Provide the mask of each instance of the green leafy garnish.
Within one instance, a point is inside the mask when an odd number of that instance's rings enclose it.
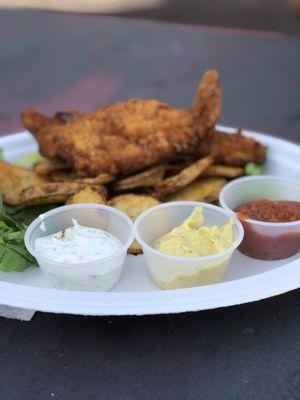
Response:
[[[39,152],[31,152],[27,153],[14,161],[14,165],[15,164],[21,167],[27,168],[31,168],[36,164],[41,161],[45,159]]]
[[[3,150],[4,149],[0,148],[0,160],[4,160],[4,155]]]
[[[24,237],[26,226],[24,223],[16,221],[13,217],[7,214],[1,196],[0,199],[0,271],[6,272],[17,271],[21,271],[36,263],[34,258],[28,252],[24,243]]]
[[[259,175],[263,174],[264,170],[264,164],[258,164],[251,162],[247,164],[246,163],[245,170],[245,174],[248,175]]]
[[[57,206],[55,205],[21,206],[9,206],[4,204],[0,193],[0,271],[7,272],[17,271],[19,272],[23,271],[29,267],[36,264],[36,260],[27,250],[24,243],[24,237],[27,226],[39,215]]]

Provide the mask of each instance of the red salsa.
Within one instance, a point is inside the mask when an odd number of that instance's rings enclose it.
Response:
[[[265,199],[253,200],[239,206],[234,209],[244,228],[244,238],[239,248],[240,251],[248,256],[259,259],[270,260],[276,260],[289,257],[297,253],[300,249],[300,224],[291,228],[266,226],[256,225],[249,220],[253,220],[274,223],[290,222],[300,220],[300,202],[294,201],[272,201]]]
[[[234,212],[235,211],[241,219],[249,218],[254,220],[277,223],[284,222],[290,222],[300,220],[300,202],[294,201],[273,201],[265,199],[256,199],[248,202],[235,208]]]

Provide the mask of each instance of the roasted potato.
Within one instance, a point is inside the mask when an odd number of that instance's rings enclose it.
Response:
[[[34,165],[34,169],[37,174],[42,176],[47,175],[53,172],[54,171],[69,170],[70,168],[68,165],[58,160],[54,159],[46,159]]]
[[[30,205],[35,204],[48,204],[61,202],[65,202],[69,196],[85,188],[87,184],[76,182],[53,182],[44,184],[31,186],[26,188],[21,191],[20,199],[22,204],[26,204]],[[94,189],[104,196],[107,194],[105,187],[101,186],[92,186]]]
[[[27,169],[13,164],[8,163],[4,161],[0,161],[0,191],[3,195],[4,202],[13,205],[17,205],[21,204],[20,196],[23,189],[35,185],[45,184],[50,181],[48,177],[44,177],[37,175],[35,171],[31,169]]]
[[[106,204],[106,200],[104,196],[89,186],[87,186],[72,195],[67,199],[66,203],[67,205],[81,203],[89,203]]]
[[[153,192],[150,193],[155,197],[160,198],[166,197],[166,196],[176,192],[183,188],[193,181],[206,169],[213,163],[212,157],[208,156],[199,160],[198,160],[190,165],[184,169],[178,174],[165,179],[158,184],[154,186]]]
[[[70,182],[75,180],[76,178],[75,174],[71,171],[63,170],[58,170],[56,171],[52,171],[50,174],[50,176],[53,182]]]
[[[240,167],[224,165],[212,165],[206,169],[201,175],[201,176],[206,177],[218,177],[231,178],[235,178],[244,175],[244,168]]]
[[[140,187],[144,187],[153,186],[158,183],[163,179],[165,171],[165,165],[159,165],[161,166],[154,167],[142,172],[117,181],[113,186],[113,190],[117,191],[128,190]]]
[[[50,175],[53,181],[56,182],[80,182],[84,183],[88,185],[100,185],[109,183],[115,180],[115,176],[105,173],[101,174],[96,177],[86,178],[80,178],[76,177],[75,173],[71,171],[57,170],[59,171],[53,171]]]
[[[134,222],[138,216],[144,211],[154,206],[159,204],[158,200],[150,196],[143,195],[127,194],[123,195],[115,196],[107,204],[118,209],[122,211],[128,215]],[[129,246],[128,252],[132,254],[138,254],[142,253],[142,249],[140,245],[134,240],[130,247]]]
[[[228,182],[223,178],[211,177],[205,178],[199,178],[185,187],[179,191],[167,197],[164,201],[182,201],[180,200],[189,201],[193,201],[212,202],[218,199],[219,193],[222,187]]]
[[[100,185],[109,183],[114,181],[115,180],[115,176],[111,174],[106,173],[102,173],[95,177],[87,178],[76,178],[75,180],[78,182],[83,182],[87,184],[94,185]]]

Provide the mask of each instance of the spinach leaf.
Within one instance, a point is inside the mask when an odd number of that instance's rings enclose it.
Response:
[[[16,271],[20,272],[35,264],[36,266],[36,261],[27,250],[24,243],[24,237],[27,226],[39,215],[48,211],[57,205],[19,206],[9,206],[4,204],[0,193],[0,271],[5,272],[9,272]]]

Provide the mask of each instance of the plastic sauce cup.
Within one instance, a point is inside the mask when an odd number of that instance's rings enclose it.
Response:
[[[61,289],[87,291],[108,291],[117,283],[121,275],[128,248],[133,240],[133,224],[129,217],[120,211],[108,206],[95,204],[78,204],[58,207],[40,216],[31,223],[26,231],[24,240],[27,249],[36,259],[42,271],[53,287]],[[53,261],[36,254],[34,244],[36,238],[53,234],[73,225],[72,219],[76,219],[79,224],[84,226],[103,229],[118,238],[122,244],[122,248],[112,255],[92,262],[67,264]]]
[[[278,223],[259,221],[248,218],[241,220],[244,227],[245,234],[239,250],[248,256],[259,259],[272,260],[287,258],[297,253],[300,249],[300,220],[289,222],[282,222]],[[220,193],[219,201],[222,207],[228,211],[233,211],[236,207],[246,203],[249,201],[258,199],[279,200],[300,201],[300,181],[292,180],[283,178],[276,176],[266,175],[264,176],[247,177],[236,179],[224,186]]]
[[[243,227],[232,212],[226,211],[219,207],[205,203],[185,201],[179,202],[171,202],[156,206],[146,211],[139,216],[135,222],[134,227],[135,237],[143,249],[150,275],[154,283],[164,289],[176,289],[217,283],[221,281],[225,273],[231,257],[234,251],[243,239]],[[202,257],[181,257],[165,254],[157,251],[151,245],[154,241],[181,224],[186,220],[197,206],[202,206],[203,210],[205,225],[209,226],[216,225],[223,225],[227,222],[228,218],[232,218],[234,222],[234,244],[224,252],[213,255]]]

